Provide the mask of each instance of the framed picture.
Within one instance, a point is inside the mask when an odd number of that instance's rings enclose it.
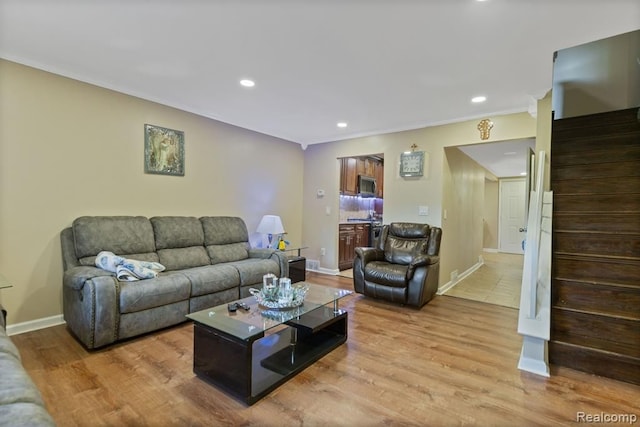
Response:
[[[411,152],[405,152],[401,154],[400,161],[400,168],[399,172],[400,176],[405,177],[419,177],[423,176],[424,170],[424,151],[413,151]]]
[[[148,124],[145,124],[144,130],[145,134],[144,165],[144,173],[184,176],[184,132]]]

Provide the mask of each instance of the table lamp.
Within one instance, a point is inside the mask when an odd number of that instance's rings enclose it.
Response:
[[[261,220],[257,228],[256,232],[263,234],[267,234],[268,240],[268,247],[271,248],[273,237],[273,235],[279,234],[283,234],[285,231],[280,217],[276,215],[264,215]]]

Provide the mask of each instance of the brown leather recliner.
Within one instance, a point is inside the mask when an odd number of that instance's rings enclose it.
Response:
[[[431,300],[437,291],[439,279],[439,254],[442,232],[441,228],[417,223],[401,223],[397,222],[384,226],[376,247],[359,247],[355,249],[356,254],[353,271],[355,292],[368,296],[417,307],[421,307]]]

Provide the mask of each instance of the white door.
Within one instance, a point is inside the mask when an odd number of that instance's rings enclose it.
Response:
[[[526,178],[519,179],[505,179],[500,181],[499,247],[499,251],[511,253],[524,254],[523,243],[526,236],[526,217],[525,213],[526,201]]]

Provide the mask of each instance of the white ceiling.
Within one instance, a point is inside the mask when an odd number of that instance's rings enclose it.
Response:
[[[535,139],[522,139],[461,146],[457,147],[467,155],[492,173],[498,178],[515,177],[520,177],[523,172],[527,173],[527,159],[529,155],[530,149],[535,151]]]
[[[551,88],[553,51],[640,28],[640,0],[487,0],[365,0],[152,0],[0,0],[0,57],[295,142],[304,145],[485,117],[502,113],[526,111]],[[249,90],[237,84],[242,77],[256,80],[256,86]],[[484,104],[471,104],[470,97],[484,94],[488,99]],[[336,128],[337,121],[349,122],[346,129]]]

